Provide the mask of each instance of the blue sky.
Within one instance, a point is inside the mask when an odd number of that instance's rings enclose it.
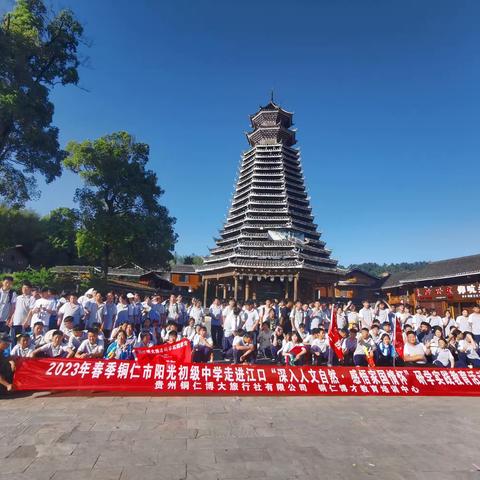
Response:
[[[315,218],[334,257],[342,263],[430,260],[479,253],[480,235],[478,177],[480,170],[480,28],[480,2],[459,0],[385,1],[192,1],[62,0],[53,6],[72,8],[83,23],[92,47],[81,50],[90,60],[80,71],[82,88],[57,88],[52,97],[55,104],[55,123],[60,129],[62,146],[69,140],[91,139],[118,130],[126,130],[151,146],[151,166],[166,192],[162,200],[177,219],[178,253],[206,253],[226,215],[241,152],[248,148],[243,132],[249,129],[248,116],[267,101],[272,87],[279,104],[294,112],[305,175]],[[77,182],[71,174],[43,187],[41,200],[29,205],[43,214],[60,205],[71,205]],[[12,3],[0,0],[2,12]]]

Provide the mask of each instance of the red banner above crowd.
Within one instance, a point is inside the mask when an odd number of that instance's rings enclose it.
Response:
[[[17,390],[63,390],[86,391],[139,392],[155,394],[190,395],[383,395],[391,396],[398,395],[464,395],[475,396],[480,395],[480,370],[465,369],[407,368],[302,367],[229,365],[164,363],[140,363],[116,360],[90,359],[27,359],[18,360],[13,386]]]

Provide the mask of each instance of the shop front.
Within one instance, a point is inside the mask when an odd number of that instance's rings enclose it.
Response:
[[[463,308],[467,308],[470,312],[473,306],[480,304],[480,284],[479,282],[454,285],[444,285],[419,288],[415,288],[414,293],[415,304],[428,309],[435,309],[442,315],[448,308],[451,312],[455,316],[460,314]]]

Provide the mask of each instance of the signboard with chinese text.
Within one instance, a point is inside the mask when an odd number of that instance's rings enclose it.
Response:
[[[415,289],[415,295],[417,300],[446,300],[459,301],[480,300],[480,283],[472,283],[470,284],[443,286],[439,286],[420,288]]]

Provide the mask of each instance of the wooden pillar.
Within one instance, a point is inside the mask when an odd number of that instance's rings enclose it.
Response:
[[[225,300],[227,297],[227,286],[225,282],[223,285],[223,299]]]
[[[245,300],[248,300],[249,298],[249,294],[250,286],[248,278],[246,278],[245,283]]]
[[[293,301],[297,301],[298,299],[298,274],[294,276],[294,296]]]
[[[204,300],[203,305],[205,309],[207,306],[207,301],[208,295],[207,297],[208,287],[208,279],[205,279],[204,282]]]
[[[238,288],[238,278],[235,274],[234,279],[234,299],[237,300]]]

